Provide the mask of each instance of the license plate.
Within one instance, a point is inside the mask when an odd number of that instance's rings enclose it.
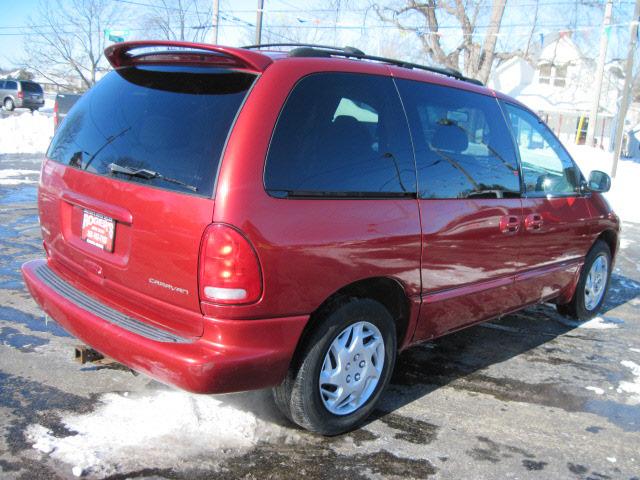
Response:
[[[115,227],[115,222],[112,218],[87,210],[83,210],[83,218],[81,236],[82,240],[103,250],[109,252],[113,251]]]

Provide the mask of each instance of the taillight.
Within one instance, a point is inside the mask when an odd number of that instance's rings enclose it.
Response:
[[[24,93],[23,91],[19,91],[18,93],[17,91],[17,96],[19,99],[23,99],[24,97]]]
[[[206,230],[203,236],[201,246],[199,272],[199,287],[201,300],[224,304],[243,304],[256,302],[260,298],[262,290],[261,270],[257,256],[250,242],[237,230],[230,226],[222,224],[212,224]]]
[[[56,100],[54,104],[53,113],[54,129],[56,129],[57,128],[59,123],[58,106],[58,101]]]

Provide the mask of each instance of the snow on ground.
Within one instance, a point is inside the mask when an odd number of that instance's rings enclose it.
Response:
[[[47,149],[53,134],[53,121],[52,117],[37,111],[32,114],[27,111],[0,119],[0,154],[31,153],[44,153]]]
[[[623,320],[617,318],[606,316],[598,316],[590,320],[583,322],[570,320],[569,318],[559,315],[553,317],[561,323],[574,328],[597,330],[603,330],[619,328],[619,325],[624,324]]]
[[[640,404],[640,365],[632,361],[625,360],[620,363],[632,371],[631,372],[634,378],[633,381],[621,381],[617,389],[617,393],[627,393],[631,394],[630,403],[635,404]]]
[[[584,388],[588,389],[586,390],[592,391],[596,394],[598,395],[602,395],[604,394],[604,390],[602,388],[593,386],[588,386]]]
[[[38,183],[38,177],[40,172],[37,170],[15,169],[4,169],[0,171],[0,185],[9,185],[32,184]]]
[[[260,442],[292,442],[298,439],[298,433],[261,418],[253,412],[264,410],[265,400],[256,398],[245,408],[232,401],[239,395],[205,396],[170,390],[154,390],[136,394],[109,393],[101,397],[101,405],[90,413],[68,415],[62,419],[63,424],[75,434],[60,438],[41,425],[30,425],[26,432],[35,449],[71,466],[75,473],[103,476],[138,468],[145,463],[145,458],[154,458],[154,467],[167,468],[185,460],[203,455],[219,457],[240,454]]]
[[[627,159],[621,158],[618,163],[616,176],[612,181],[611,191],[605,194],[612,207],[622,220],[628,222],[640,223],[640,209],[638,205],[639,196],[638,189],[640,182],[640,159]],[[592,170],[600,170],[610,174],[613,160],[612,153],[586,146],[569,144],[565,146],[579,166],[586,178]]]

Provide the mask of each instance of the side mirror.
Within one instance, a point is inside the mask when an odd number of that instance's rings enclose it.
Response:
[[[608,174],[597,170],[595,170],[590,173],[588,183],[588,190],[595,192],[608,192],[611,187],[611,179]]]

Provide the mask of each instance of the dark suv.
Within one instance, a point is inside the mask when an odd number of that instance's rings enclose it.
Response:
[[[12,111],[16,108],[27,108],[32,111],[37,110],[44,105],[44,93],[42,87],[37,83],[30,81],[6,79],[7,80],[0,80],[0,96],[4,109],[8,111]]]
[[[563,313],[582,320],[594,316],[603,304],[618,244],[619,222],[600,192],[609,189],[608,175],[593,171],[587,181],[562,145],[541,120],[521,103],[452,72],[370,56],[356,50],[302,47],[283,52],[170,42],[129,42],[110,46],[105,54],[115,69],[79,100],[55,135],[44,162],[39,189],[39,208],[46,258],[23,265],[24,278],[35,300],[64,328],[100,352],[161,381],[195,392],[214,393],[272,387],[277,405],[288,418],[310,430],[332,435],[353,428],[371,412],[391,376],[397,353],[410,346],[539,302],[554,302]]]

